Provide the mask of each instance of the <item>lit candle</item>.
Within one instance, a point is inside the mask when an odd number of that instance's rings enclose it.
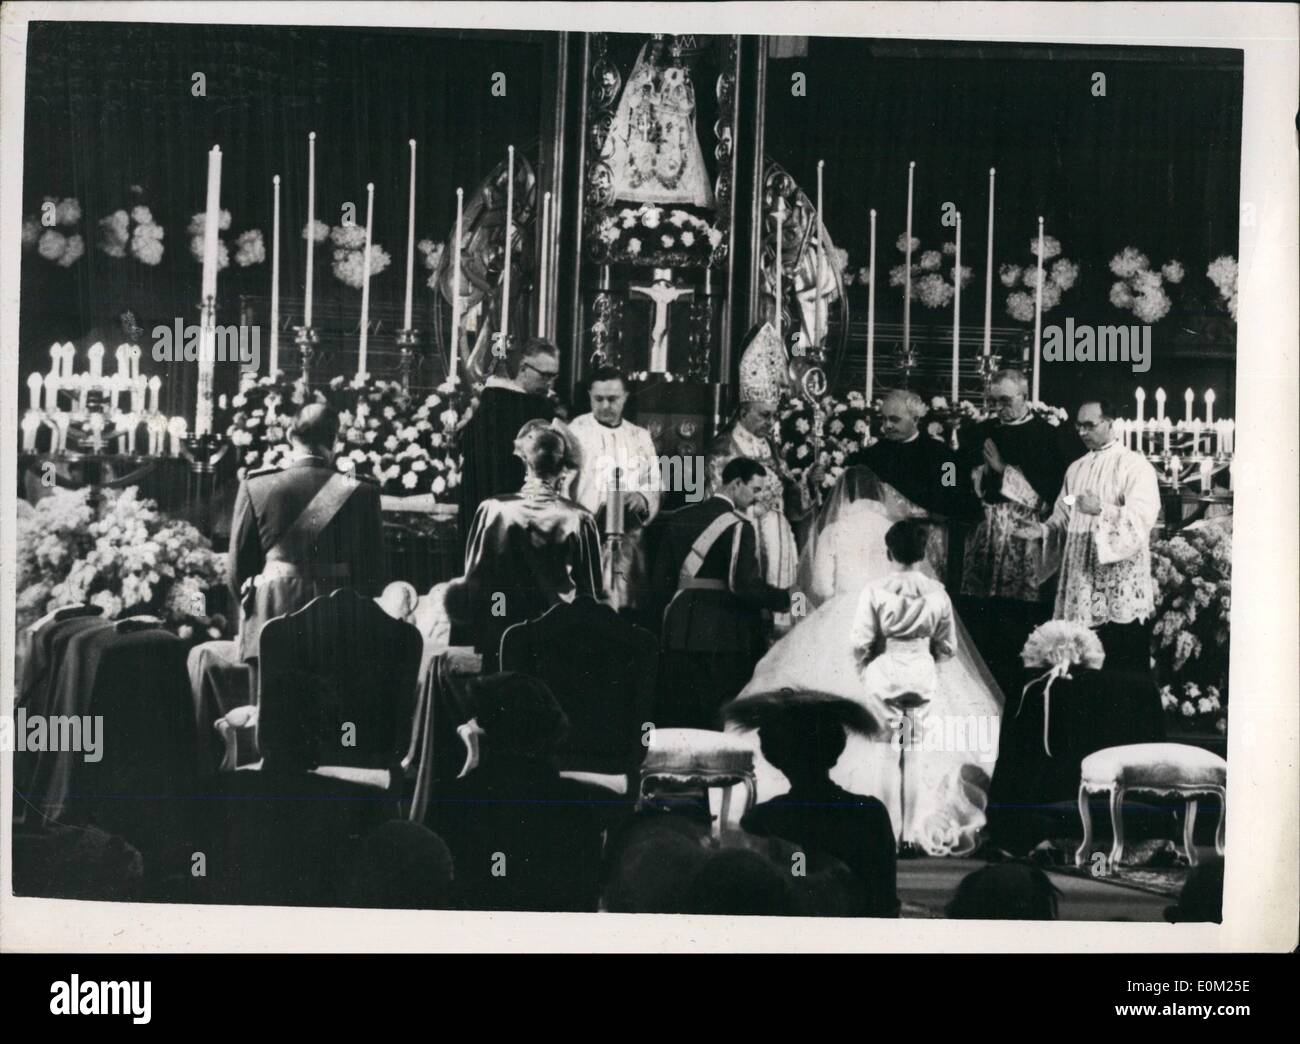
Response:
[[[869,409],[873,400],[874,378],[874,346],[876,227],[877,213],[875,209],[870,209],[870,236],[868,282],[868,317],[866,375],[866,404]]]
[[[52,367],[44,382],[46,397],[46,410],[51,413],[57,411],[57,395],[60,377],[62,370],[62,346],[57,343],[50,348]]]
[[[449,377],[456,377],[458,370],[458,355],[462,306],[461,295],[461,264],[463,225],[463,188],[456,189],[456,222],[452,257],[451,348]]]
[[[64,381],[70,380],[74,374],[74,369],[76,349],[72,342],[65,342],[62,346],[61,351],[62,355],[61,357],[62,377]]]
[[[38,411],[40,408],[40,399],[43,380],[42,376],[38,373],[32,373],[27,380],[27,385],[29,390],[30,406],[31,411]]]
[[[954,409],[958,401],[959,391],[960,310],[961,266],[961,214],[957,211],[956,218],[954,272],[954,302],[952,352],[951,399]]]
[[[1044,254],[1044,218],[1040,214],[1038,218],[1037,275],[1035,291],[1035,323],[1032,376],[1032,399],[1036,402],[1040,400],[1041,327]]]
[[[543,195],[541,208],[537,223],[538,230],[539,273],[537,293],[537,332],[539,337],[546,337],[547,292],[549,268],[549,230],[551,199],[551,194],[548,190]]]
[[[161,378],[156,375],[148,379],[149,401],[149,412],[157,414],[159,411],[159,405],[161,382]]]
[[[995,168],[989,168],[989,179],[988,228],[986,255],[986,281],[983,355],[987,356],[991,355],[991,318],[993,291],[993,253]]]
[[[506,226],[505,233],[500,328],[502,336],[502,348],[505,348],[509,332],[509,304],[513,230],[513,186],[514,148],[512,144],[508,149],[506,199]]]
[[[1136,419],[1140,424],[1144,421],[1145,402],[1146,396],[1145,390],[1140,386],[1135,390],[1136,410]]]
[[[367,368],[368,323],[372,234],[374,191],[373,183],[367,183],[367,213],[362,275],[362,290],[360,332],[357,379],[362,381],[368,373]]]
[[[304,316],[304,327],[312,327],[313,282],[315,235],[314,231],[315,219],[315,148],[316,132],[309,132],[308,208],[307,221],[307,250]]]
[[[1195,397],[1192,388],[1187,388],[1184,395],[1185,405],[1185,421],[1190,424],[1192,420],[1193,409],[1193,405]]]
[[[21,423],[23,452],[34,452],[36,446],[36,436],[42,424],[42,418],[38,412],[29,412],[24,415]]]
[[[409,139],[410,158],[408,216],[408,243],[406,267],[406,280],[404,310],[404,329],[412,329],[412,307],[415,229],[416,177],[416,139]]]
[[[279,316],[280,258],[279,250],[280,230],[280,175],[273,176],[273,218],[272,253],[271,321],[269,374],[274,378],[278,372],[278,338],[280,325]]]
[[[201,297],[205,301],[216,296],[220,213],[219,202],[222,154],[219,146],[213,146],[209,153],[209,159],[204,233],[202,286]]]
[[[171,455],[176,456],[180,454],[181,444],[185,437],[187,424],[184,418],[179,416],[171,418],[168,424],[168,431],[170,438],[170,449]]]
[[[119,345],[116,350],[115,355],[117,362],[117,376],[130,376],[131,358],[131,346],[124,343]]]
[[[1165,455],[1169,455],[1171,451],[1171,432],[1172,426],[1169,417],[1161,417],[1160,422],[1163,434],[1163,450]]]
[[[905,241],[904,323],[903,346],[905,355],[910,347],[910,316],[911,282],[912,231],[914,175],[915,161],[911,161],[909,165]]]
[[[1156,411],[1157,409],[1156,417],[1157,421],[1163,420],[1165,416],[1166,393],[1162,387],[1158,387],[1155,393]]]
[[[1206,409],[1206,422],[1208,427],[1213,424],[1213,409],[1216,398],[1215,393],[1212,389],[1208,389],[1204,394],[1204,398]]]
[[[824,275],[825,249],[825,234],[823,192],[823,185],[825,161],[819,158],[817,166],[817,199],[816,203],[817,241],[816,291],[815,300],[813,342],[814,346],[821,344],[822,336],[823,284]]]
[[[105,347],[101,342],[97,342],[88,349],[89,376],[95,381],[99,381],[103,375],[103,359],[105,352]]]

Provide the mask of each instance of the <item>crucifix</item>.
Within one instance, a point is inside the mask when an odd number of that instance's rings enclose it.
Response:
[[[695,292],[693,288],[680,288],[673,285],[671,268],[655,268],[653,272],[653,279],[649,285],[628,287],[631,293],[645,297],[655,304],[654,324],[651,333],[650,359],[648,370],[655,373],[668,371],[668,326],[669,306],[676,300],[693,298]]]

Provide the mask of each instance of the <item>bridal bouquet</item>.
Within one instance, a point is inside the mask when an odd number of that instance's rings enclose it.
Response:
[[[202,628],[212,637],[220,637],[225,628],[225,619],[207,614],[206,592],[225,583],[224,559],[191,524],[166,517],[152,501],[139,499],[136,486],[119,491],[107,489],[99,515],[89,501],[90,489],[58,490],[39,501],[29,516],[20,520],[17,549],[17,614],[19,630],[58,607],[86,603],[100,606],[109,620],[128,610],[159,616],[183,636]]]

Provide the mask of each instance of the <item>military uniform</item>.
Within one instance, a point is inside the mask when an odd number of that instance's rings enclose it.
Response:
[[[296,611],[316,597],[340,588],[351,588],[370,598],[379,595],[385,580],[379,487],[367,478],[340,474],[325,457],[306,455],[282,468],[264,468],[248,472],[237,494],[232,518],[228,568],[229,583],[241,607],[240,656],[244,661],[258,656],[257,634],[268,619]]]

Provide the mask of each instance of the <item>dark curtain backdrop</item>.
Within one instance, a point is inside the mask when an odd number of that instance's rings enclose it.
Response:
[[[1130,244],[1147,253],[1155,265],[1177,258],[1187,268],[1182,285],[1167,287],[1175,306],[1155,327],[1152,372],[1139,379],[1125,365],[1051,364],[1044,371],[1044,394],[1066,405],[1088,392],[1130,395],[1136,383],[1216,381],[1221,401],[1232,380],[1231,326],[1227,345],[1207,346],[1226,317],[1205,266],[1220,254],[1238,255],[1242,52],[1227,50],[1032,46],[811,38],[806,57],[770,60],[767,95],[767,153],[782,163],[813,197],[818,159],[826,160],[825,211],[836,245],[849,249],[853,270],[867,263],[870,207],[878,210],[877,316],[884,322],[902,322],[901,292],[887,287],[886,271],[904,259],[894,244],[905,230],[908,161],[915,160],[914,233],[929,250],[954,237],[940,222],[943,203],[951,201],[963,213],[963,262],[975,270],[963,294],[962,317],[974,329],[982,327],[989,167],[997,167],[994,264],[1031,262],[1038,214],[1063,245],[1063,255],[1081,264],[1080,280],[1043,322],[1137,324],[1133,314],[1109,305],[1109,258]],[[1007,291],[994,277],[994,325],[1016,326],[1004,308]],[[931,311],[913,304],[912,321],[951,323],[951,309]],[[791,93],[792,73],[806,73],[807,97]],[[1105,97],[1093,97],[1093,72],[1107,76]],[[865,317],[865,290],[856,317]]]
[[[207,150],[218,143],[223,153],[221,203],[232,212],[231,265],[220,273],[220,322],[237,323],[239,294],[269,295],[273,174],[281,174],[281,294],[296,299],[303,294],[308,131],[317,131],[317,217],[336,226],[345,200],[356,204],[356,223],[365,224],[366,182],[375,182],[374,240],[389,252],[392,264],[371,283],[372,310],[401,309],[404,289],[410,137],[418,139],[417,234],[443,242],[454,222],[456,185],[465,186],[467,201],[490,167],[504,159],[508,143],[531,153],[536,147],[541,117],[543,65],[554,45],[546,34],[253,27],[35,23],[29,37],[24,170],[24,214],[36,214],[44,195],[79,199],[88,252],[68,270],[24,253],[21,373],[48,366],[49,343],[73,339],[80,348],[101,338],[111,350],[123,339],[116,316],[131,308],[146,330],[144,372],[164,372],[164,405],[192,409],[182,367],[164,368],[146,356],[153,322],[196,321],[202,267],[190,254],[186,225],[205,206]],[[165,229],[165,255],[158,267],[106,256],[97,249],[99,218],[137,201],[145,203]],[[335,302],[359,311],[360,291],[345,286],[330,271],[331,250],[323,245],[316,255],[315,290],[319,309]],[[233,262],[235,236],[250,227],[264,231],[267,261],[241,270]],[[417,252],[415,294],[416,326],[433,299]],[[506,97],[491,94],[493,72],[506,73]],[[206,98],[190,93],[195,71],[206,75]],[[218,367],[219,391],[235,378]]]

